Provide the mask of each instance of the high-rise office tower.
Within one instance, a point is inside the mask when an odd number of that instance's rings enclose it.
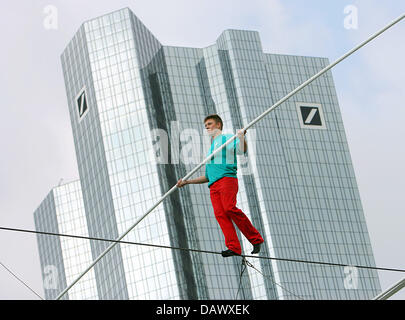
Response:
[[[235,133],[278,100],[328,64],[329,59],[264,53],[257,31],[225,30],[213,45],[203,48],[187,48],[162,45],[131,11],[126,8],[86,22],[80,28],[62,54],[62,63],[83,196],[84,214],[90,237],[114,239],[124,232],[182,177],[204,159],[209,146],[204,135],[203,119],[209,114],[218,113],[224,121],[224,131]],[[265,238],[265,243],[260,254],[268,257],[375,266],[372,250],[331,73],[328,72],[284,103],[257,124],[247,133],[248,155],[239,158],[239,183],[238,204]],[[376,271],[264,259],[250,260],[261,273],[249,267],[239,283],[241,257],[223,258],[219,255],[125,244],[119,244],[94,267],[94,277],[98,293],[86,297],[105,299],[234,299],[238,291],[238,299],[366,299],[375,296],[381,289]],[[214,217],[207,184],[188,186],[174,192],[124,239],[129,241],[195,249],[219,251],[225,249],[223,235]],[[41,258],[49,265],[68,264],[69,255],[63,255],[63,247],[39,242]],[[96,258],[110,243],[90,240],[92,258]],[[243,251],[249,253],[252,246],[243,239]],[[205,174],[202,167],[196,176]],[[83,261],[82,270],[88,266]]]
[[[66,237],[61,237],[45,235],[38,235],[37,239],[40,252],[40,262],[43,273],[43,280],[45,296],[46,299],[52,299],[56,297],[58,293],[77,277],[83,270],[83,266],[88,265],[92,262],[92,255],[89,240]],[[55,233],[65,234],[88,237],[88,229],[84,209],[80,181],[75,181],[53,188],[34,213],[35,226],[37,230],[45,231]],[[96,284],[94,270],[91,270],[76,287],[63,297],[65,299],[98,299]]]

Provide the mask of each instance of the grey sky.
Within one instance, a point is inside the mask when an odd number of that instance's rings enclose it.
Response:
[[[387,1],[368,0],[356,1],[282,0],[252,1],[229,0],[215,1],[211,0],[87,1],[8,1],[0,4],[3,26],[0,30],[3,45],[0,54],[1,113],[0,124],[0,226],[34,229],[33,212],[51,189],[63,178],[63,183],[78,179],[78,171],[60,61],[60,55],[83,21],[128,6],[164,45],[203,47],[213,44],[223,30],[233,28],[259,31],[265,52],[329,57],[331,62],[392,20],[405,12],[405,3],[393,0]],[[334,69],[333,73],[347,137],[377,266],[405,268],[405,257],[403,253],[405,214],[403,196],[405,188],[405,152],[404,147],[405,127],[401,121],[405,119],[404,62],[405,46],[404,41],[405,21],[397,25]],[[36,239],[33,235],[0,231],[0,261],[11,269],[39,294],[43,295],[42,283]],[[17,281],[0,266],[0,299],[38,299],[35,295]],[[344,28],[344,6],[354,4],[358,10],[359,23],[357,30]],[[49,4],[58,9],[58,29],[49,31],[42,25],[47,15],[42,11]],[[382,289],[401,279],[405,274],[379,271]],[[405,298],[404,291],[396,297]]]

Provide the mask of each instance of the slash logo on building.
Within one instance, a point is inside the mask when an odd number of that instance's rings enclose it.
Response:
[[[318,128],[324,129],[326,128],[321,105],[317,104],[297,103],[297,109],[300,120],[300,124],[302,128],[309,128],[320,129]]]
[[[78,114],[79,116],[79,120],[81,120],[84,116],[86,113],[88,109],[87,100],[85,92],[85,88],[83,88],[77,96],[76,98]]]

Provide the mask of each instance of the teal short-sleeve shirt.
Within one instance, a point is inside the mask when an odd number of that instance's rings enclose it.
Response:
[[[240,139],[236,138],[233,142],[226,146],[222,151],[217,154],[206,164],[205,171],[205,175],[208,181],[209,181],[208,186],[209,187],[215,182],[220,179],[224,177],[237,177],[237,154],[244,154],[239,148]],[[207,157],[211,154],[223,144],[234,136],[231,134],[222,134],[214,139],[208,152]]]

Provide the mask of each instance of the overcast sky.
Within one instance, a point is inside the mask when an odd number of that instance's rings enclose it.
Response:
[[[73,0],[23,1],[1,1],[2,26],[0,33],[2,39],[0,85],[1,90],[0,143],[0,226],[34,229],[33,212],[53,187],[79,178],[60,60],[61,53],[84,21],[128,6],[164,45],[195,47],[205,47],[213,44],[224,29],[258,30],[265,52],[327,57],[332,62],[372,34],[405,12],[405,2],[396,0],[328,1],[306,0],[243,0],[199,0],[83,1]],[[404,195],[405,185],[405,152],[404,148],[405,128],[402,122],[405,118],[405,60],[405,20],[391,29],[332,70],[360,194],[377,266],[405,269],[404,243],[405,209]],[[44,296],[37,245],[35,235],[0,231],[0,262],[8,267],[40,295]],[[34,299],[38,298],[0,266],[0,299]],[[379,273],[382,289],[386,288],[405,276],[401,273],[384,271]],[[57,29],[45,28],[49,12],[43,11],[49,4],[58,10]],[[355,24],[344,10],[349,4],[357,8],[358,28],[347,28]],[[396,298],[405,299],[405,289]]]

